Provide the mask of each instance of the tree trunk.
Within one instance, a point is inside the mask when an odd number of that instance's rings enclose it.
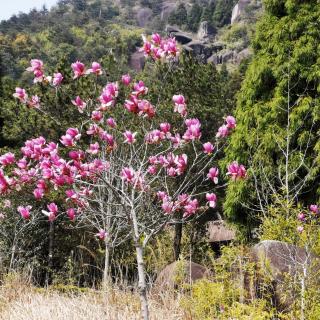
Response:
[[[141,303],[141,316],[143,320],[148,320],[149,318],[149,312],[147,296],[147,291],[146,280],[144,264],[143,255],[143,249],[141,245],[136,245],[136,254],[138,269],[138,275],[139,281],[138,286]]]
[[[133,238],[136,249],[136,257],[138,273],[138,288],[141,304],[141,318],[144,320],[149,320],[149,311],[147,295],[147,291],[146,278],[144,262],[143,253],[143,246],[140,241],[139,230],[138,226],[136,213],[134,209],[132,209],[131,212],[132,225],[133,229]]]
[[[104,270],[103,277],[102,288],[104,292],[107,292],[110,286],[111,282],[110,274],[109,270],[110,266],[110,248],[108,240],[105,243],[105,255]]]
[[[183,229],[182,223],[178,223],[176,224],[175,225],[174,242],[173,241],[174,251],[174,257],[175,261],[179,260],[179,258],[181,251],[181,247],[182,231],[182,227]]]
[[[52,279],[53,258],[53,250],[54,232],[54,222],[52,221],[50,222],[49,231],[49,238],[48,257],[48,269],[46,281],[46,285],[48,285],[51,283]]]

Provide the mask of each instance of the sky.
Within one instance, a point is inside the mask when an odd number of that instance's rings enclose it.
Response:
[[[8,19],[14,14],[21,12],[27,13],[32,9],[36,7],[37,9],[41,8],[45,3],[48,9],[53,5],[56,4],[58,0],[0,0],[0,20],[4,20]]]

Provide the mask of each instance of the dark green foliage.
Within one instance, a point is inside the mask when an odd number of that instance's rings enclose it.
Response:
[[[238,103],[236,113],[238,124],[236,131],[231,139],[231,143],[227,151],[227,158],[224,165],[233,160],[237,160],[250,167],[248,180],[242,183],[231,184],[228,189],[225,205],[225,212],[231,218],[246,220],[252,218],[259,218],[255,211],[249,211],[253,207],[260,209],[276,200],[275,197],[283,197],[294,203],[298,200],[305,204],[316,202],[319,192],[319,143],[318,138],[320,125],[319,120],[320,102],[319,98],[320,90],[319,48],[320,34],[320,4],[316,1],[277,1],[267,0],[265,3],[267,10],[264,16],[258,25],[256,34],[253,44],[255,51],[255,55],[247,71],[245,79],[238,97]],[[263,199],[258,198],[263,193]]]

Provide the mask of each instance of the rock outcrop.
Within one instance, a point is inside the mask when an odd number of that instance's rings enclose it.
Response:
[[[238,21],[240,20],[241,16],[245,11],[245,10],[249,4],[250,4],[251,0],[239,0],[237,4],[235,6],[232,11],[231,24],[233,24]]]
[[[214,27],[210,25],[207,21],[202,21],[204,22],[201,22],[198,30],[197,37],[200,40],[206,40],[211,38],[215,35],[215,31]]]

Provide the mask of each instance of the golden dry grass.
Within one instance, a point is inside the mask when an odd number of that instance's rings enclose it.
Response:
[[[139,300],[136,294],[116,289],[112,289],[108,296],[97,291],[90,290],[85,293],[75,294],[65,294],[52,290],[38,289],[27,284],[22,281],[17,280],[6,282],[0,289],[0,320],[66,320],[131,320],[140,319],[139,312]],[[152,320],[172,320],[185,319],[179,307],[179,301],[168,294],[164,295],[150,296],[150,312]]]

